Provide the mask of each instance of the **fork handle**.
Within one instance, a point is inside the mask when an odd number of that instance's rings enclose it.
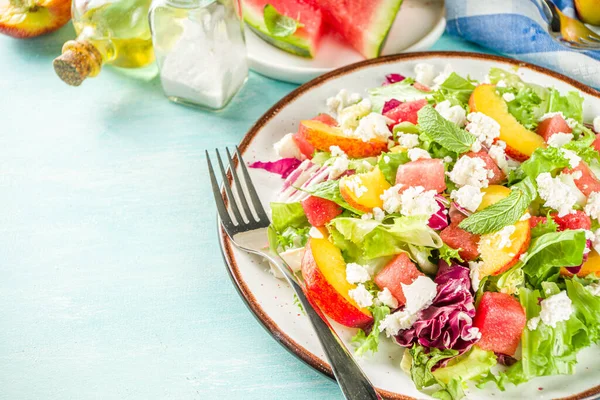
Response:
[[[381,399],[374,388],[372,384],[356,362],[351,354],[325,318],[320,315],[320,311],[311,304],[300,285],[286,276],[286,280],[292,286],[308,317],[315,331],[333,371],[335,377],[342,391],[345,398],[349,400],[371,400]]]

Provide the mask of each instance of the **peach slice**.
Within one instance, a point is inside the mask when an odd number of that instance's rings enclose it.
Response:
[[[360,158],[376,156],[387,150],[387,142],[376,140],[372,140],[365,142],[360,139],[346,136],[341,128],[330,126],[320,121],[312,120],[304,120],[300,122],[306,140],[313,145],[315,149],[323,151],[329,151],[330,146],[339,146],[350,158]]]
[[[507,197],[512,190],[504,186],[498,185],[491,185],[486,188],[480,189],[484,193],[482,201],[477,209],[479,211],[497,202],[502,199]]]
[[[380,170],[377,167],[372,170],[365,173],[341,177],[339,184],[340,193],[343,199],[354,208],[365,212],[369,212],[376,207],[383,208],[383,201],[380,197],[385,191],[391,187]]]
[[[28,38],[38,36],[55,31],[67,23],[71,18],[71,0],[10,0],[5,4],[0,4],[0,32],[16,38]]]
[[[576,275],[580,277],[585,277],[591,274],[594,274],[598,277],[600,277],[600,255],[597,251],[592,249],[588,255],[587,260],[583,264],[580,270]],[[563,267],[560,271],[561,275],[568,276],[573,276],[573,274]]]
[[[542,137],[533,132],[528,130],[517,121],[515,117],[508,112],[508,108],[501,96],[497,94],[495,85],[487,84],[483,84],[476,87],[469,100],[469,106],[472,112],[480,112],[496,120],[500,125],[500,135],[499,139],[507,143],[506,153],[511,157],[521,161],[528,159],[537,148],[547,147]]]
[[[353,299],[348,294],[349,290],[356,288],[355,284],[350,284],[346,279],[346,264],[339,249],[326,238],[319,239],[312,237],[308,241],[301,268],[304,280],[307,297],[314,304],[325,314],[335,321],[345,326],[352,327],[364,327],[371,323],[373,319],[369,310],[359,307]]]

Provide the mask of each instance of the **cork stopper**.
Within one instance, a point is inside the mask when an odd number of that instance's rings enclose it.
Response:
[[[52,62],[56,73],[64,82],[72,86],[79,86],[88,77],[95,77],[99,72],[102,65],[102,58],[100,53],[91,43],[84,41],[67,41],[62,48],[62,55],[58,57]]]

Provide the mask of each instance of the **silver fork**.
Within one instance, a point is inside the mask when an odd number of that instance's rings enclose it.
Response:
[[[563,45],[572,49],[580,51],[593,50],[600,50],[600,36],[587,27],[580,21],[569,17],[562,13],[552,1],[548,0],[534,0],[537,6],[548,24],[547,30],[554,40]]]
[[[222,184],[235,221],[228,211],[221,193],[208,152],[206,151],[209,172],[216,204],[223,228],[236,247],[247,252],[261,256],[277,267],[295,292],[307,315],[312,325],[332,368],[333,372],[345,398],[351,400],[362,400],[381,399],[371,383],[325,318],[321,316],[323,312],[314,308],[305,295],[301,285],[290,268],[279,255],[273,252],[264,250],[264,245],[267,240],[270,221],[260,201],[238,148],[236,147],[237,160],[244,178],[246,192],[242,189],[243,185],[236,171],[229,149],[225,149],[232,178],[244,215],[241,214],[239,205],[235,198],[218,150],[216,150],[217,159],[223,182]]]

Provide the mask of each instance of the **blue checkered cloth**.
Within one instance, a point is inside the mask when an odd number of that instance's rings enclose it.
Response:
[[[593,87],[600,88],[600,51],[590,51],[580,52],[574,51],[557,43],[547,32],[547,24],[535,0],[446,0],[447,16],[447,32],[514,58],[540,65],[564,74]],[[567,15],[572,17],[576,16],[572,0],[554,0],[555,4]]]

